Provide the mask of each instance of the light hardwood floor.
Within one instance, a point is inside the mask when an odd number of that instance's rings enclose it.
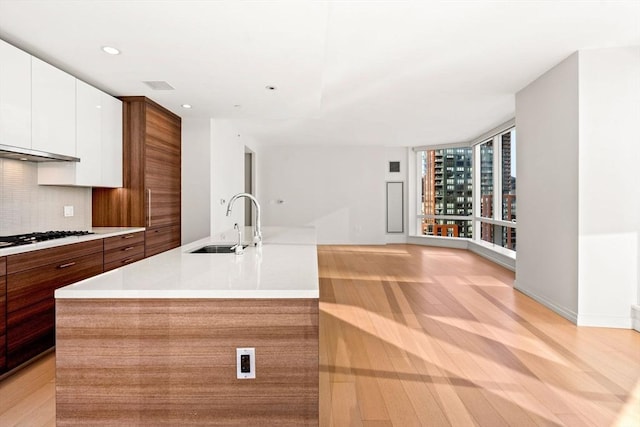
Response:
[[[640,333],[628,330],[577,327],[513,289],[514,274],[466,251],[405,245],[385,246],[319,246],[320,291],[320,426],[502,426],[640,426]],[[54,426],[54,359],[52,355],[0,383],[0,426]]]

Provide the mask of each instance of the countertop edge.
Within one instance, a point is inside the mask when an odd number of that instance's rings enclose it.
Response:
[[[130,233],[143,232],[147,229],[143,227],[94,227],[88,230],[94,234],[78,236],[73,236],[41,242],[0,249],[0,257],[25,253],[34,251],[89,241],[98,239],[102,239]]]

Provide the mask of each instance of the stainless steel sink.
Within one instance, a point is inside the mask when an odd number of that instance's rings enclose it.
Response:
[[[192,253],[235,253],[235,245],[208,245],[190,252]],[[243,245],[243,249],[247,247],[247,245]]]

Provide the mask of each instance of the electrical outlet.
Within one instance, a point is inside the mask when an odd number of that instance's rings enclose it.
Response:
[[[237,379],[256,379],[255,364],[255,348],[236,348],[237,370]]]
[[[74,206],[64,206],[63,213],[64,211],[64,217],[73,217],[74,215]]]

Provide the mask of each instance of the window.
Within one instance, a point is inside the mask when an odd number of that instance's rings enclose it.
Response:
[[[418,214],[418,234],[432,236],[469,238],[487,245],[516,251],[516,132],[514,127],[479,142],[471,147],[443,147],[416,151],[421,181]]]
[[[480,240],[495,245],[512,250],[516,250],[516,230],[515,226],[516,214],[516,146],[515,129],[511,129],[475,146],[474,152],[477,157],[479,173],[476,177],[479,196],[478,200],[479,208],[476,212],[476,226],[479,230]]]
[[[421,174],[421,189],[419,213],[420,220],[418,233],[424,235],[472,238],[472,222],[473,208],[471,204],[466,201],[471,195],[472,181],[472,151],[470,147],[462,148],[441,148],[417,152]]]

